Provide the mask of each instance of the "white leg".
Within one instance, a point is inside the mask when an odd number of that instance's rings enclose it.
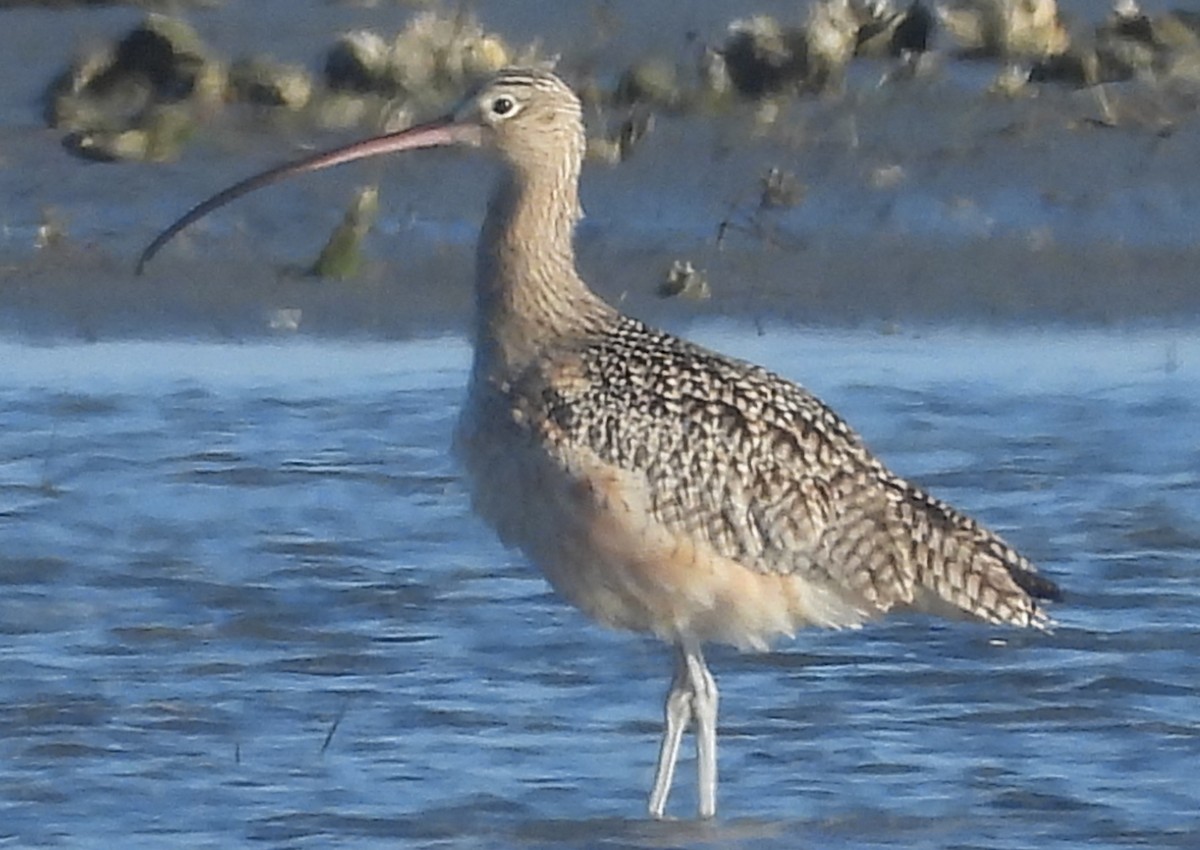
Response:
[[[683,648],[692,692],[691,707],[696,727],[697,749],[698,811],[700,818],[713,818],[716,812],[717,766],[717,725],[719,694],[715,680],[707,667],[699,645],[690,645]]]
[[[656,773],[647,808],[651,816],[659,820],[664,816],[667,799],[672,783],[683,734],[691,722],[693,714],[693,691],[686,657],[682,649],[677,647],[675,669],[664,707],[665,720]]]

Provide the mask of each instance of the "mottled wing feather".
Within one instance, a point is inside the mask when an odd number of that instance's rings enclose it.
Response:
[[[1041,626],[1046,620],[1034,597],[1053,597],[1058,590],[1017,553],[976,522],[893,475],[870,454],[857,436],[835,413],[806,390],[767,371],[714,353],[626,318],[614,332],[547,359],[515,389],[528,403],[522,417],[546,419],[558,436],[548,443],[565,453],[580,447],[618,468],[639,472],[650,490],[652,518],[670,530],[707,542],[717,552],[761,573],[798,574],[834,588],[863,609],[884,612],[903,605],[933,610],[957,609],[989,621]]]

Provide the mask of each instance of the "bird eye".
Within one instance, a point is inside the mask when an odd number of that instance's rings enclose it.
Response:
[[[493,113],[498,116],[504,116],[510,114],[516,105],[513,99],[507,96],[500,96],[493,100],[491,107]]]

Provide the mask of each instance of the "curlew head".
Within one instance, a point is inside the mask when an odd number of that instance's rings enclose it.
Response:
[[[455,122],[480,127],[480,144],[495,149],[509,166],[519,172],[549,172],[562,161],[577,170],[584,154],[585,140],[580,101],[572,90],[552,72],[538,69],[508,69],[500,72],[466,99],[454,113]]]
[[[144,249],[135,268],[138,274],[171,238],[206,214],[246,194],[292,176],[374,156],[422,148],[457,145],[494,149],[512,171],[525,175],[549,173],[574,181],[582,162],[585,143],[580,102],[570,88],[550,71],[528,68],[513,68],[502,70],[474,90],[451,113],[439,119],[401,131],[376,136],[272,168],[248,178],[199,203],[163,231]]]

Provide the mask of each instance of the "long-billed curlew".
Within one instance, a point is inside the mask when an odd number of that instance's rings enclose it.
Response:
[[[455,442],[471,484],[474,506],[507,544],[522,549],[563,597],[602,624],[655,635],[675,647],[675,670],[665,703],[665,726],[648,806],[652,816],[663,817],[683,734],[694,723],[697,741],[699,815],[710,818],[716,812],[718,690],[701,651],[706,641],[759,650],[804,626],[850,627],[897,608],[963,614],[985,621],[1043,628],[1049,623],[1037,600],[1058,598],[1058,588],[994,533],[886,470],[838,415],[804,389],[763,369],[710,351],[622,315],[592,292],[574,268],[573,231],[581,215],[577,191],[585,141],[579,100],[557,76],[543,70],[511,69],[497,74],[442,120],[359,142],[251,177],[195,207],[155,239],[142,255],[138,269],[176,232],[222,203],[287,176],[379,154],[452,144],[491,149],[504,167],[490,202],[478,246],[473,368]]]

